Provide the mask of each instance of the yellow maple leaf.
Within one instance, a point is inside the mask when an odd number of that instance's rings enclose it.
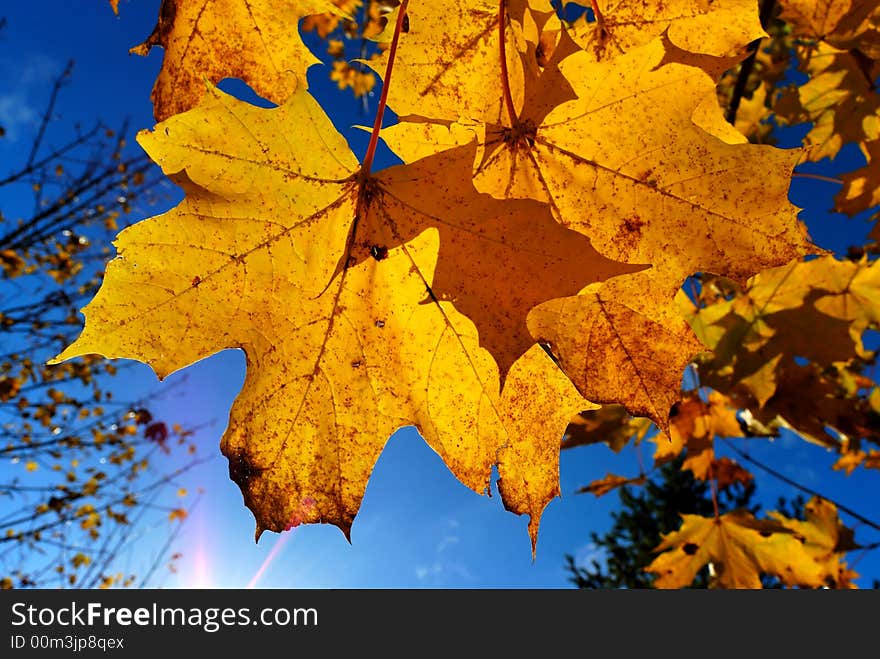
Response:
[[[572,385],[550,361],[541,347],[534,346],[513,365],[502,392],[501,409],[505,411],[512,432],[506,445],[500,448],[498,453],[499,489],[505,508],[515,514],[528,514],[533,556],[535,552],[540,517],[547,504],[559,494],[559,434],[554,429],[563,428],[571,416],[571,411],[587,404]],[[549,432],[536,432],[536,423],[543,423]]]
[[[793,36],[822,40],[838,49],[845,50],[858,49],[871,58],[880,58],[880,8],[874,0],[779,0],[782,10],[780,18],[789,23]]]
[[[619,277],[603,285],[591,285],[584,294],[549,301],[534,307],[528,318],[529,328],[533,336],[550,347],[561,367],[588,400],[598,403],[621,403],[632,415],[648,417],[663,429],[667,428],[670,409],[680,396],[679,385],[684,366],[704,347],[693,336],[684,320],[670,313],[661,323],[653,320],[626,300],[627,290],[620,294],[616,284],[627,278]]]
[[[853,52],[837,49],[822,41],[816,46],[802,47],[801,60],[806,63],[804,68],[811,78],[805,83],[782,93],[773,108],[778,121],[788,124],[813,123],[803,143],[808,147],[804,156],[811,161],[818,161],[826,157],[834,158],[846,143],[856,143],[864,148],[867,143],[880,139],[880,96],[874,92],[873,82],[880,71],[880,64],[873,62],[867,70],[862,60]]]
[[[528,315],[541,303],[577,293],[585,286],[616,280],[619,276],[640,269],[609,260],[598,253],[584,235],[562,226],[554,221],[547,207],[533,200],[500,200],[474,192],[469,167],[475,154],[471,145],[449,150],[402,168],[391,169],[378,176],[393,194],[384,198],[384,221],[393,227],[393,242],[405,242],[431,226],[439,230],[440,250],[431,288],[437,299],[450,301],[477,326],[481,344],[493,355],[502,373],[540,337]]]
[[[690,584],[702,567],[710,563],[714,572],[716,585],[725,588],[761,588],[761,574],[776,575],[784,585],[819,587],[825,585],[823,568],[805,549],[801,539],[792,531],[775,520],[758,520],[749,512],[740,510],[728,513],[716,518],[706,518],[696,515],[682,515],[683,523],[679,530],[665,534],[655,551],[663,552],[645,569],[657,575],[654,585],[659,588],[681,588]]]
[[[152,93],[155,117],[160,120],[194,107],[205,93],[205,78],[214,84],[225,78],[241,78],[262,96],[276,103],[282,103],[293,90],[299,77],[304,81],[306,68],[320,62],[303,43],[296,28],[301,18],[310,14],[338,11],[330,0],[251,0],[245,3],[234,0],[162,0],[158,21],[151,35],[141,44],[132,49],[133,53],[146,56],[154,46],[161,46],[165,52],[162,67]]]
[[[617,261],[648,263],[678,284],[691,273],[703,270],[742,279],[762,268],[785,263],[811,249],[796,218],[796,210],[787,200],[787,189],[798,152],[744,144],[723,144],[692,123],[693,112],[715,88],[712,78],[700,70],[677,62],[662,65],[666,50],[659,39],[606,63],[591,62],[584,52],[564,57],[558,68],[579,96],[546,112],[543,106],[522,105],[516,127],[485,126],[484,151],[474,173],[477,188],[499,197],[527,197],[549,202],[559,222],[587,235],[598,250]],[[411,124],[403,123],[382,133],[394,151],[411,162],[410,139],[417,144],[416,157],[426,153],[423,124],[415,124],[415,137],[409,134]],[[745,207],[761,199],[761,223],[746,218]],[[730,175],[737,170],[754,173],[747,179]],[[434,125],[430,140],[443,129]],[[662,117],[655,110],[664,107]]]
[[[814,495],[804,506],[805,521],[788,518],[777,512],[771,512],[769,516],[793,531],[801,538],[805,551],[822,569],[823,585],[831,587],[851,587],[850,580],[856,576],[849,571],[842,560],[844,553],[858,547],[854,541],[854,532],[840,522],[835,504]]]
[[[329,34],[335,30],[344,16],[355,16],[362,4],[361,0],[329,0],[340,10],[330,12],[326,11],[322,13],[310,15],[305,18],[302,23],[301,28],[303,32],[315,31],[322,39],[326,38]]]
[[[336,82],[338,87],[342,90],[350,88],[356,97],[362,96],[370,92],[375,84],[375,77],[373,73],[369,71],[362,71],[355,67],[344,61],[336,61],[332,64],[333,69],[330,74],[330,79]]]
[[[754,142],[760,142],[771,132],[771,125],[766,122],[772,111],[767,106],[767,97],[768,89],[766,85],[760,85],[750,98],[743,98],[737,111],[735,129]]]
[[[585,14],[569,30],[575,42],[598,59],[608,59],[640,46],[665,33],[673,44],[686,51],[722,57],[733,55],[744,49],[751,41],[766,36],[758,17],[758,4],[749,0],[673,0],[655,3],[646,3],[642,0],[597,0],[595,6],[599,12],[593,21],[588,22]]]
[[[498,463],[503,501],[512,511],[529,514],[533,544],[542,508],[558,493],[558,447],[568,418],[589,405],[529,335],[524,317],[532,304],[628,269],[589,251],[589,241],[553,222],[546,209],[530,201],[501,202],[436,174],[455,162],[446,158],[365,177],[330,121],[307,92],[298,88],[283,106],[270,110],[258,109],[215,90],[199,107],[138,136],[142,145],[188,193],[177,209],[124,230],[115,241],[119,255],[109,266],[100,292],[87,308],[84,334],[57,359],[92,353],[137,359],[150,364],[160,377],[226,347],[245,349],[249,371],[221,445],[260,530],[283,530],[300,523],[332,522],[348,534],[372,468],[388,437],[401,426],[415,425],[461,481],[479,493],[487,491],[492,466]],[[534,246],[534,231],[546,226],[546,245]],[[292,143],[283,138],[296,126],[302,138]],[[473,310],[476,325],[459,310]]]
[[[438,19],[438,5],[422,0],[408,4],[409,30],[400,39],[401,58],[394,65],[394,82],[389,91],[388,104],[399,116],[409,115],[456,120],[460,118],[491,123],[501,123],[505,115],[504,102],[495,86],[485,82],[497,80],[499,61],[499,3],[495,0],[454,0],[442,3],[442,13]],[[506,51],[505,59],[516,103],[521,103],[526,72],[519,52],[528,49],[522,28],[523,15],[530,10],[523,0],[512,0],[506,15],[512,18],[505,24],[505,33],[513,46]],[[383,76],[389,53],[370,65]]]

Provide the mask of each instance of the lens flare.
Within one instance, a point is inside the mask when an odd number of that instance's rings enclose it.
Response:
[[[249,581],[246,587],[248,589],[253,589],[260,580],[265,572],[280,553],[283,548],[292,535],[290,532],[280,536],[258,569]]]

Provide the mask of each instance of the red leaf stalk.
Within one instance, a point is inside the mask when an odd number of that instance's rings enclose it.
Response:
[[[379,132],[382,125],[384,113],[386,107],[388,91],[390,87],[392,71],[399,39],[406,13],[408,0],[402,0],[389,52],[389,57],[385,73],[382,90],[375,120],[366,154],[361,169],[362,176],[369,176],[377,147]]]
[[[498,22],[499,32],[499,42],[501,78],[504,99],[508,114],[511,126],[516,126],[518,119],[512,98],[510,89],[506,56],[505,27],[506,29],[506,8],[507,0],[500,0],[499,7],[499,18]]]

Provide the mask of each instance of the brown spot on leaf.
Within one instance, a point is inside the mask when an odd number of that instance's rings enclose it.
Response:
[[[687,543],[682,548],[684,552],[688,555],[693,556],[698,551],[699,547],[694,543]]]
[[[641,234],[641,230],[644,225],[644,221],[638,216],[634,216],[623,220],[623,229],[627,234],[636,235]]]
[[[262,470],[254,466],[250,460],[249,456],[243,451],[238,451],[228,455],[230,478],[239,485],[242,489],[246,488],[249,481],[255,476],[259,474]]]

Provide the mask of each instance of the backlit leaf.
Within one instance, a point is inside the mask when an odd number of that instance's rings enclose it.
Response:
[[[297,27],[301,18],[307,15],[337,10],[329,0],[250,0],[244,3],[237,0],[162,0],[158,21],[151,35],[140,45],[132,49],[133,54],[147,55],[154,46],[161,46],[165,52],[162,67],[153,90],[154,113],[158,121],[194,107],[206,92],[205,79],[214,84],[225,78],[241,78],[259,94],[276,103],[282,103],[295,88],[298,79],[305,80],[306,68],[319,62],[300,39]]]
[[[718,586],[725,588],[761,588],[761,574],[775,575],[787,586],[799,585],[817,587],[824,585],[824,573],[822,568],[805,549],[801,539],[792,531],[775,520],[758,520],[745,510],[725,514],[717,518],[706,518],[695,515],[682,515],[683,521],[681,528],[664,536],[656,551],[663,552],[645,569],[657,575],[654,585],[659,588],[681,588],[691,583],[699,570],[708,563],[712,564]]]

